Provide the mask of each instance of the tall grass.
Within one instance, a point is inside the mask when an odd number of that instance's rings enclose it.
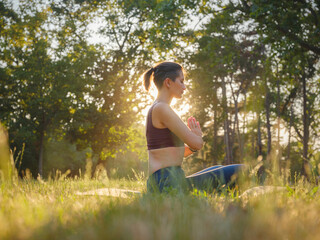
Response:
[[[0,186],[0,239],[300,239],[319,239],[320,233],[320,203],[318,186],[301,178],[292,185],[283,185],[286,190],[255,195],[242,195],[248,186],[253,186],[251,177],[247,175],[246,182],[234,190],[224,189],[218,193],[210,194],[195,191],[188,195],[175,194],[163,195],[155,195],[145,194],[145,179],[132,180],[88,179],[82,179],[54,178],[49,181],[26,179],[15,182],[3,182]],[[104,187],[112,188],[133,189],[141,191],[143,194],[124,199],[104,196],[77,196],[78,191],[85,191]]]
[[[248,164],[248,169],[240,175],[237,187],[233,189],[223,188],[213,193],[208,193],[195,191],[187,195],[177,194],[146,194],[146,175],[134,172],[135,178],[129,180],[123,179],[113,180],[104,175],[96,175],[91,179],[91,170],[88,165],[87,173],[76,179],[68,178],[68,172],[64,173],[58,172],[46,180],[39,178],[35,180],[27,173],[23,179],[18,179],[14,172],[12,160],[8,159],[9,154],[7,147],[5,158],[0,158],[2,175],[0,182],[0,239],[175,239],[298,239],[319,239],[320,233],[320,200],[319,186],[311,177],[309,181],[297,175],[293,182],[289,177],[288,170],[281,170],[267,169],[264,184],[281,187],[279,191],[261,192],[253,191],[253,194],[246,194],[248,189],[259,186],[261,182],[257,176],[257,163]],[[101,188],[116,188],[137,190],[141,191],[142,195],[135,195],[129,198],[119,198],[95,195],[85,196],[76,193]]]

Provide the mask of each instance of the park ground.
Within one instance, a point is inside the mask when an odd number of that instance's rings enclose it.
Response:
[[[276,185],[282,187],[282,191],[272,191],[268,193],[243,195],[244,191],[258,185],[251,180],[245,180],[234,190],[226,189],[211,194],[194,192],[189,195],[175,194],[159,195],[152,195],[146,194],[145,178],[111,180],[107,178],[88,179],[84,178],[72,179],[60,174],[59,178],[43,180],[23,179],[0,183],[0,239],[234,239],[319,239],[320,233],[320,196],[319,186],[315,183],[299,178],[293,183],[285,183],[275,179],[267,180],[266,185]],[[102,188],[113,188],[137,190],[142,194],[134,194],[126,198],[114,197],[95,194],[91,195],[79,195],[79,193]]]

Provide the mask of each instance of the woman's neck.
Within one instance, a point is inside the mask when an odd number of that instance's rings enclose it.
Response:
[[[168,94],[165,92],[158,92],[158,93],[157,97],[155,101],[160,102],[164,102],[168,104],[169,105],[171,104],[173,97]]]

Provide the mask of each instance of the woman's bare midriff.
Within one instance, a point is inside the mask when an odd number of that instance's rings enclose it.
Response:
[[[149,173],[150,175],[156,171],[162,168],[173,166],[181,166],[183,160],[185,148],[184,146],[182,147],[171,147],[156,149],[150,150],[148,151],[149,155]]]

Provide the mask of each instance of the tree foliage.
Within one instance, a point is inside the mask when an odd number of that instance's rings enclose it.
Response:
[[[317,93],[319,88],[319,5],[317,1],[301,0],[292,2],[252,0],[233,1],[167,0],[118,0],[104,1],[78,0],[22,1],[16,2],[5,0],[0,3],[0,120],[8,129],[11,148],[20,150],[25,142],[24,158],[20,169],[30,168],[34,175],[41,173],[46,160],[53,161],[46,150],[65,142],[69,142],[66,152],[78,150],[91,149],[93,158],[105,166],[120,164],[127,155],[136,160],[137,154],[144,160],[146,154],[141,152],[144,139],[141,129],[142,111],[150,102],[143,91],[139,76],[156,62],[163,60],[181,61],[189,75],[189,96],[190,114],[194,114],[204,127],[206,145],[201,155],[195,156],[192,160],[206,164],[243,162],[263,155],[266,164],[271,161],[270,157],[276,149],[279,166],[290,164],[307,175],[310,170],[310,163],[315,164],[318,149],[319,111],[319,98]]]

